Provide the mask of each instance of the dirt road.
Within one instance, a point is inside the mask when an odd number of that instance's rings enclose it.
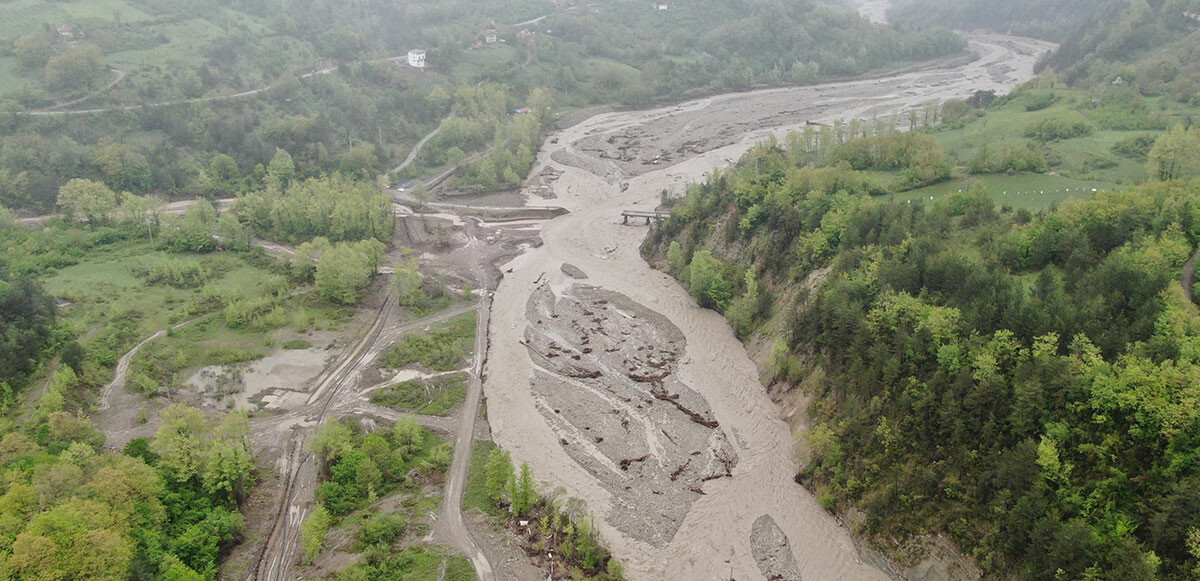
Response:
[[[398,324],[394,321],[398,310],[395,300],[388,298],[380,308],[373,322],[367,327],[358,341],[316,381],[302,407],[280,415],[253,419],[251,425],[257,447],[280,451],[280,473],[285,483],[276,518],[255,570],[248,579],[275,580],[296,578],[294,567],[298,559],[300,526],[312,507],[318,479],[316,461],[305,449],[305,442],[326,419],[354,414],[394,421],[399,415],[369,404],[369,397],[355,389],[357,379],[394,340],[408,333],[443,322],[474,309],[486,309],[481,305],[453,308],[419,320]],[[470,408],[470,390],[467,404],[460,409],[458,419],[418,417],[420,423],[430,428],[457,432],[459,438],[454,461],[458,462],[458,448],[468,441],[466,452],[469,461],[469,442],[473,441],[475,411],[480,397],[475,389],[474,408]],[[448,539],[460,548],[484,571],[491,571],[486,558],[471,542],[463,526],[461,536]],[[464,469],[457,477],[460,498],[465,475]],[[456,477],[448,474],[448,491]],[[486,331],[486,312],[482,324]]]
[[[494,570],[487,557],[472,537],[464,522],[461,508],[474,440],[475,425],[482,393],[481,374],[487,351],[488,328],[491,312],[491,298],[485,295],[480,302],[477,320],[475,348],[475,357],[464,405],[460,408],[456,443],[450,470],[446,477],[445,492],[441,516],[438,522],[439,528],[444,534],[445,540],[463,552],[472,561],[478,581],[496,581]]]
[[[1033,64],[1052,45],[1027,39],[990,35],[971,37],[971,46],[981,57],[968,64],[859,81],[725,95],[648,111],[601,114],[548,138],[533,173],[547,166],[563,173],[552,186],[557,201],[572,213],[546,223],[541,230],[542,246],[533,248],[504,266],[511,271],[497,288],[492,316],[490,353],[485,372],[489,420],[497,443],[512,451],[515,462],[529,462],[545,489],[565,488],[570,496],[582,498],[599,517],[597,526],[633,579],[711,579],[731,573],[736,579],[760,577],[753,539],[775,535],[752,535],[752,525],[766,515],[777,524],[804,579],[837,580],[887,579],[886,574],[864,562],[848,532],[792,479],[799,465],[792,453],[794,438],[759,381],[757,368],[720,314],[698,308],[685,290],[666,274],[650,269],[638,254],[645,227],[621,225],[621,209],[653,210],[663,189],[677,189],[700,179],[713,167],[728,165],[764,137],[814,121],[884,118],[930,103],[990,89],[1004,92],[1033,76]],[[631,472],[615,471],[608,483],[596,478],[610,461],[597,455],[586,461],[543,415],[546,398],[537,391],[535,366],[524,341],[529,330],[543,328],[529,316],[531,299],[546,280],[557,297],[567,296],[574,281],[560,269],[567,262],[588,275],[584,283],[618,294],[665,317],[682,334],[685,347],[671,376],[704,399],[737,457],[731,476],[706,481],[675,531],[662,541],[637,536],[620,518],[641,512],[658,514],[657,494],[640,497],[614,490],[613,480],[638,489]],[[605,359],[574,350],[582,366],[604,370]],[[658,434],[646,434],[648,460],[663,461],[653,443]],[[630,324],[655,325],[652,320],[626,308]],[[640,407],[662,402],[635,402]]]

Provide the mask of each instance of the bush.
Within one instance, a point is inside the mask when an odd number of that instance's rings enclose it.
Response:
[[[404,534],[407,525],[404,515],[396,513],[377,514],[366,520],[358,534],[358,540],[364,546],[387,545],[391,544]]]
[[[465,377],[460,373],[440,376],[426,380],[411,380],[373,391],[371,398],[372,403],[404,409],[418,414],[433,415],[443,415],[460,403],[466,394]]]
[[[288,350],[300,350],[312,348],[312,344],[309,341],[302,339],[294,339],[283,342],[282,345],[283,349]]]
[[[1155,135],[1138,135],[1132,137],[1124,138],[1113,145],[1111,149],[1114,153],[1131,159],[1140,160],[1145,160],[1154,144],[1156,139]]]
[[[475,313],[468,313],[457,317],[446,324],[427,334],[406,336],[402,341],[392,346],[382,360],[384,366],[390,368],[400,368],[413,364],[419,364],[437,371],[453,371],[463,364],[464,359],[473,346],[475,335]]]
[[[1028,112],[1032,112],[1042,110],[1048,108],[1057,100],[1055,95],[1052,93],[1047,93],[1036,96],[1026,104],[1025,109]]]
[[[1060,117],[1052,117],[1043,120],[1039,123],[1027,125],[1023,136],[1045,142],[1088,136],[1094,132],[1094,127],[1084,119],[1067,119]]]
[[[305,554],[309,560],[315,559],[322,549],[324,539],[332,523],[332,518],[327,510],[322,505],[317,505],[302,524],[301,536],[302,546]]]

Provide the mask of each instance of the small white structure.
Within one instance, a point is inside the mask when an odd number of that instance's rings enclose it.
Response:
[[[410,66],[417,68],[425,68],[426,50],[414,49],[408,52],[407,59]]]
[[[485,43],[489,44],[496,43],[498,38],[496,29],[489,29],[484,31],[484,39]]]

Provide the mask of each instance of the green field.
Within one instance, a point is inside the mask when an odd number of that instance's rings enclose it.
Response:
[[[86,23],[131,23],[149,20],[152,16],[138,7],[123,0],[81,0],[57,2],[42,0],[12,0],[0,4],[0,41],[9,43],[24,35],[47,26],[53,28],[65,25],[78,25]]]
[[[1200,108],[1190,107],[1158,98],[1149,98],[1109,91],[1094,92],[1063,89],[1022,89],[986,110],[983,115],[947,129],[935,129],[930,132],[955,163],[966,167],[985,143],[993,153],[1008,145],[1022,147],[1031,144],[1044,152],[1051,172],[1087,183],[1131,185],[1146,180],[1145,157],[1127,157],[1114,151],[1113,146],[1123,140],[1142,135],[1155,135],[1177,123],[1185,123],[1190,116],[1200,112]],[[1049,141],[1042,144],[1025,136],[1026,128],[1048,119],[1080,121],[1092,128],[1092,134],[1081,137]],[[1073,187],[1065,183],[1035,184],[1040,189]],[[1051,102],[1047,107],[1029,112],[1039,102]]]
[[[494,43],[477,49],[464,52],[462,60],[451,68],[450,74],[455,78],[472,80],[495,79],[499,73],[509,70],[518,65],[520,56],[516,48],[505,43]],[[438,69],[437,62],[429,61],[429,67]]]
[[[185,307],[188,300],[200,292],[195,289],[178,289],[163,285],[148,285],[133,273],[135,264],[169,256],[154,251],[148,243],[138,241],[103,247],[79,264],[61,269],[42,281],[47,293],[71,302],[73,306],[64,311],[63,316],[81,334],[93,331],[117,312],[133,310],[141,314],[139,329],[152,332],[181,321],[187,314]],[[221,285],[248,298],[256,298],[265,294],[260,282],[267,272],[247,264],[237,254],[217,254],[208,255],[168,255],[183,262],[206,263],[216,272],[224,272],[220,279]]]
[[[1068,199],[1092,197],[1093,190],[1122,190],[1126,187],[1116,183],[1079,180],[1053,175],[1023,173],[1012,175],[983,175],[964,177],[926,187],[891,195],[893,200],[902,203],[931,203],[951,193],[968,191],[977,184],[986,187],[997,207],[1006,205],[1019,209],[1038,210],[1047,209]]]
[[[154,251],[147,242],[116,243],[96,250],[78,264],[61,269],[41,281],[47,293],[71,304],[61,311],[61,318],[95,357],[101,369],[110,367],[125,350],[148,336],[187,321],[195,321],[148,346],[135,359],[135,364],[145,363],[156,371],[150,374],[163,385],[182,378],[184,370],[210,365],[257,359],[274,348],[270,332],[285,326],[303,333],[314,320],[328,328],[352,314],[352,309],[331,307],[313,295],[302,294],[276,299],[280,308],[257,319],[254,324],[234,328],[227,324],[223,305],[206,302],[207,289],[219,289],[224,297],[238,297],[248,302],[269,297],[271,280],[278,284],[279,277],[245,259],[245,254],[217,253],[207,255],[167,254]],[[203,288],[177,288],[164,284],[149,284],[135,273],[139,267],[163,260],[202,265],[208,274]]]

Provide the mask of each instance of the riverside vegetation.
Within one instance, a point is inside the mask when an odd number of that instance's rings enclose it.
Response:
[[[514,187],[525,176],[556,108],[598,104],[641,106],[715,91],[821,81],[963,52],[964,40],[944,30],[875,26],[843,9],[809,1],[738,4],[705,0],[660,13],[646,2],[561,9],[541,0],[281,3],[94,0],[48,3],[15,1],[0,9],[0,136],[0,401],[7,416],[0,425],[0,577],[211,579],[244,526],[239,510],[254,479],[243,414],[206,418],[195,409],[168,406],[156,438],[131,442],[122,454],[102,450],[103,438],[84,417],[122,352],[153,333],[191,322],[139,352],[130,366],[130,386],[152,396],[172,391],[188,369],[257,359],[282,336],[338,325],[369,290],[395,223],[377,177],[398,165],[422,136],[442,128],[398,179],[410,179],[460,165],[454,187],[479,191]],[[951,527],[983,506],[963,499],[989,499],[971,477],[1008,439],[963,461],[956,448],[946,461],[885,462],[876,444],[872,419],[854,416],[865,385],[848,379],[819,415],[816,460],[808,471],[830,506],[882,493],[882,505],[913,508],[919,519],[872,511],[872,531],[949,528],[991,568],[1037,576],[1055,564],[1067,575],[1122,562],[1177,578],[1186,573],[1196,533],[1178,529],[1172,506],[1192,507],[1185,450],[1188,417],[1165,387],[1152,414],[1130,411],[1125,391],[1110,398],[1103,439],[1084,420],[1080,378],[1074,397],[1010,439],[1023,460],[1033,442],[1037,476],[1021,461],[1006,491],[1044,521],[1028,539],[999,524],[992,529]],[[467,561],[404,542],[414,513],[374,513],[375,499],[439,480],[450,451],[411,421],[382,434],[332,422],[313,450],[324,460],[318,510],[304,528],[304,549],[319,551],[329,526],[353,527],[366,559],[338,575],[351,580],[418,571],[430,578],[471,578]],[[867,174],[831,165],[794,179],[837,200],[811,210],[837,237],[803,236],[818,252],[806,268],[838,263],[830,280],[855,279],[854,249],[868,251],[837,224],[886,205],[864,199],[888,191],[948,186],[961,162],[942,137],[971,124],[987,103],[963,102],[938,112],[945,134],[898,136],[881,130],[853,139],[815,135],[808,146],[763,154],[767,176],[747,191],[751,199],[788,165],[845,163]],[[717,246],[707,255],[697,240],[671,252],[706,304],[740,314],[742,333],[789,330],[776,354],[781,377],[797,378],[814,360],[816,333],[778,314],[795,296],[780,292],[783,266],[748,276]],[[603,550],[581,507],[537,498],[528,474],[496,461],[483,503],[537,522],[523,532],[533,547],[592,577],[620,578],[620,565]],[[952,197],[940,223],[914,207],[913,236],[928,241],[939,223],[970,249],[973,235],[1028,233],[1030,248],[1083,243],[1050,215],[988,212],[979,195]],[[1086,315],[1117,295],[1076,289],[1065,257],[1040,258],[1011,267],[1016,281],[1059,267],[1063,294],[1088,301],[1077,308],[1055,354],[1075,377],[1075,334],[1089,332]],[[964,470],[947,514],[920,513],[932,493],[907,479],[883,484],[877,466]],[[1189,373],[1182,338],[1144,352],[1092,338],[1115,376],[1141,361],[1167,382],[1166,361]],[[1131,221],[1150,220],[1128,251],[1097,244],[1094,261],[1132,260],[1179,236],[1139,202]],[[1188,91],[1186,76],[1152,66],[1114,87],[1137,91],[1146,108]],[[1161,271],[1148,283],[1124,282],[1151,298],[1114,323],[1134,345],[1149,344],[1144,317],[1179,300],[1158,296]],[[758,240],[780,209],[763,200],[743,209],[733,239]],[[990,172],[1040,170],[1033,145],[982,164]],[[505,42],[474,49],[474,42],[495,17],[524,21],[546,14],[528,29],[500,27]],[[410,283],[400,293],[415,312],[446,304],[438,290]],[[955,382],[984,349],[960,325]],[[1003,378],[1050,324],[1011,338],[1015,355],[996,364]],[[385,60],[415,47],[429,48],[430,67],[422,73]],[[253,248],[254,236],[294,245],[295,256],[283,261]],[[1145,414],[1131,465],[1118,429]],[[1188,174],[1187,130],[1168,151],[1183,152],[1163,177]],[[466,323],[442,337],[446,366],[456,360]],[[1075,560],[1033,553],[1047,538],[1075,551]],[[846,320],[879,306],[869,283]],[[915,446],[929,443],[898,415],[888,421]],[[819,365],[827,377],[858,377],[835,357]],[[979,318],[973,306],[942,304],[905,286],[917,300]],[[75,115],[28,115],[54,106],[107,111]],[[63,214],[30,228],[13,218],[57,210]],[[713,219],[720,211],[692,199],[690,220]],[[199,200],[180,217],[165,212],[164,200]],[[943,390],[928,360],[912,376]],[[1177,253],[1161,250],[1163,270],[1177,268]],[[1122,147],[1153,158],[1144,138]],[[1033,134],[1034,141],[1071,137],[1056,131]],[[416,406],[404,390],[392,390],[398,404]],[[237,198],[230,209],[218,212],[218,198]],[[1165,200],[1180,190],[1158,185]],[[1181,237],[1192,236],[1179,211]],[[864,350],[861,368],[877,362]]]
[[[1195,402],[1200,360],[1191,346],[1200,338],[1200,317],[1179,283],[1182,267],[1200,243],[1200,182],[1194,153],[1180,154],[1181,170],[1123,192],[1103,192],[1036,213],[997,205],[981,187],[928,204],[894,201],[847,162],[813,167],[803,138],[792,137],[785,147],[772,140],[752,150],[739,165],[692,186],[642,247],[647,256],[684,281],[701,305],[723,311],[741,337],[774,345],[761,363],[776,393],[799,388],[812,397],[811,459],[796,477],[816,489],[819,502],[832,511],[858,507],[866,514],[858,528],[884,548],[904,558],[919,535],[942,533],[975,557],[987,573],[1022,578],[1191,579],[1200,568],[1200,504],[1196,449],[1200,429]],[[1156,138],[1153,169],[1175,140],[1195,139],[1195,132],[1179,129]]]
[[[517,535],[526,551],[539,566],[545,567],[553,562],[555,570],[570,574],[572,579],[583,579],[599,581],[621,581],[624,577],[620,562],[611,556],[594,527],[592,516],[578,499],[561,500],[558,494],[541,494],[534,483],[532,469],[524,462],[518,471],[514,466],[509,452],[490,443],[482,443],[473,451],[469,476],[464,493],[464,507],[478,511]]]

